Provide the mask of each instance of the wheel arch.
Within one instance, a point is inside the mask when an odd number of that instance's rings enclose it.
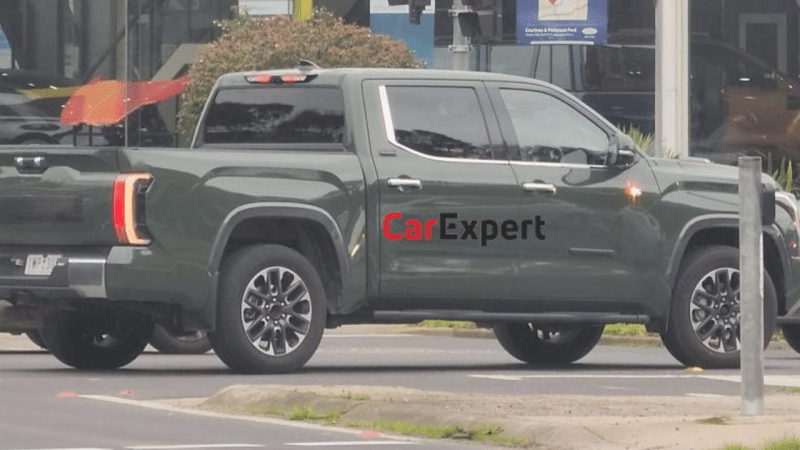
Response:
[[[680,269],[687,255],[696,248],[711,245],[726,245],[739,248],[739,218],[735,215],[710,215],[696,218],[686,224],[679,234],[672,251],[668,265],[666,275],[670,291],[674,291]],[[775,224],[764,228],[764,266],[772,279],[778,295],[778,315],[785,313],[786,291],[785,275],[789,269],[789,258],[781,234]]]
[[[229,213],[218,230],[210,256],[208,269],[212,282],[210,308],[209,314],[216,314],[217,296],[220,265],[225,254],[246,245],[261,243],[274,243],[293,248],[308,258],[318,271],[323,281],[328,299],[328,308],[341,306],[341,292],[350,274],[350,265],[346,248],[339,226],[330,214],[321,208],[312,205],[285,203],[258,203],[240,206]],[[265,231],[286,228],[286,224],[293,226],[284,232],[271,235]],[[336,266],[331,268],[329,262]]]

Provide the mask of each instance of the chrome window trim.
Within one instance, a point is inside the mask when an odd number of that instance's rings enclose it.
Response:
[[[388,95],[386,91],[386,85],[379,85],[379,93],[384,120],[386,137],[390,144],[398,148],[415,155],[431,160],[445,162],[477,163],[482,164],[498,164],[509,165],[509,160],[476,160],[460,158],[449,158],[429,155],[415,150],[403,145],[396,141],[394,130],[393,123],[389,106]]]
[[[550,166],[554,167],[577,168],[601,168],[606,169],[610,167],[606,165],[594,165],[571,163],[555,163],[551,162],[531,161],[518,161],[514,160],[509,162],[513,165],[536,166]]]

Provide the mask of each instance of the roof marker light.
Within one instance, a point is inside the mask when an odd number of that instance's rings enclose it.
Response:
[[[306,80],[306,75],[285,75],[281,76],[281,81],[285,83],[289,83],[302,82]]]
[[[268,83],[272,82],[273,78],[271,75],[257,75],[253,76],[250,76],[246,77],[246,80],[251,83],[267,84]]]

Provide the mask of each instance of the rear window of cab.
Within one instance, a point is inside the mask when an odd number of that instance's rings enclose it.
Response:
[[[203,141],[207,144],[342,144],[344,134],[344,111],[342,89],[335,87],[281,86],[258,86],[252,87],[221,89],[216,95],[209,109],[204,125]]]

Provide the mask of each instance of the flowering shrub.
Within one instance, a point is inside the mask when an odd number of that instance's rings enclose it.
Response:
[[[423,66],[406,43],[391,40],[388,36],[373,34],[368,28],[347,24],[326,10],[314,10],[312,18],[306,21],[295,21],[282,17],[255,19],[246,15],[218,23],[223,32],[219,39],[203,47],[189,70],[191,82],[182,95],[178,117],[178,129],[184,139],[191,139],[200,114],[213,85],[219,76],[229,72],[276,69],[295,67],[300,59],[309,59],[324,68],[347,67],[379,67],[418,68]]]

